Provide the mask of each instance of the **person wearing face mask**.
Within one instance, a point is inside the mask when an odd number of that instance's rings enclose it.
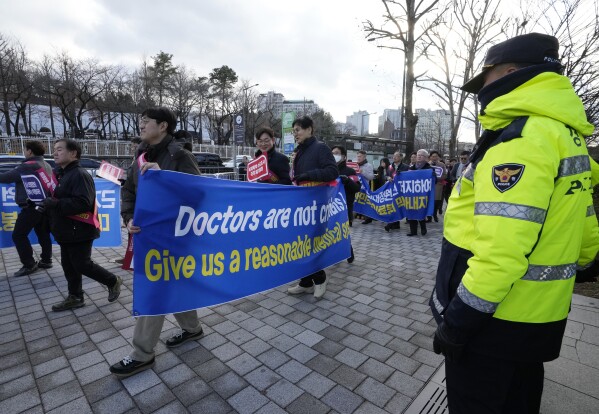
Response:
[[[336,161],[339,172],[339,176],[343,184],[346,196],[348,218],[350,227],[352,226],[353,220],[353,207],[355,199],[355,194],[360,191],[361,185],[358,176],[355,170],[346,165],[347,153],[346,148],[338,145],[333,147],[331,150]],[[354,254],[353,247],[351,247],[351,256],[347,259],[348,263],[352,263],[354,260]]]
[[[258,149],[255,154],[256,158],[262,155],[266,154],[268,163],[269,175],[259,180],[258,182],[275,184],[288,185],[292,184],[290,177],[290,166],[288,157],[275,150],[275,145],[274,132],[271,128],[263,127],[258,130],[255,136],[256,138],[256,145]]]

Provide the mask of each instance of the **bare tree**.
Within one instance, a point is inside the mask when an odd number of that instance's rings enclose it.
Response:
[[[453,4],[452,14],[441,24],[425,33],[425,40],[421,45],[420,49],[435,69],[426,73],[422,78],[417,81],[417,87],[429,91],[435,95],[441,108],[449,110],[451,119],[451,134],[449,138],[449,154],[451,158],[457,156],[457,139],[463,118],[471,120],[475,125],[475,133],[477,138],[480,129],[476,113],[476,101],[474,96],[458,89],[463,84],[473,76],[481,66],[485,50],[493,40],[505,31],[506,21],[502,23],[502,19],[498,11],[499,0],[456,0]],[[469,111],[466,105],[468,98],[475,108]],[[465,110],[470,113],[468,117],[463,114]]]
[[[440,0],[381,0],[385,10],[383,23],[379,25],[369,20],[364,22],[363,27],[368,41],[382,40],[382,44],[379,47],[402,51],[404,55],[404,69],[405,77],[403,86],[405,99],[404,108],[406,129],[407,152],[412,152],[414,148],[415,130],[418,119],[413,112],[413,91],[416,78],[414,71],[414,64],[416,60],[416,46],[422,41],[425,34],[441,22],[440,16],[445,13],[446,7],[440,8]]]

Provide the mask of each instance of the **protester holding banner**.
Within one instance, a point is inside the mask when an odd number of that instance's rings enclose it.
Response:
[[[122,279],[93,262],[91,258],[93,241],[100,236],[99,224],[97,216],[96,193],[95,185],[92,176],[80,165],[81,149],[79,143],[70,139],[58,139],[54,145],[54,158],[57,168],[57,176],[58,182],[52,196],[43,200],[43,208],[49,213],[51,232],[61,248],[61,263],[68,285],[68,295],[66,299],[52,307],[52,311],[64,311],[85,306],[82,285],[82,274],[87,276],[108,288],[108,301],[113,302],[119,297]]]
[[[332,153],[336,161],[340,176],[346,195],[348,218],[350,227],[352,226],[353,218],[353,207],[355,199],[355,194],[360,191],[361,185],[357,174],[355,170],[347,166],[346,162],[347,156],[347,151],[345,147],[339,145],[332,148]],[[347,259],[348,263],[352,263],[355,259],[354,254],[353,247],[351,247],[351,256]]]
[[[256,140],[256,145],[258,149],[255,154],[255,159],[266,153],[267,158],[268,168],[269,175],[257,181],[259,182],[287,185],[292,185],[290,177],[290,166],[288,157],[277,151],[274,145],[275,141],[274,131],[270,128],[266,127],[262,127],[257,132],[255,136]]]
[[[409,167],[409,170],[415,170],[432,169],[431,165],[427,162],[429,154],[425,149],[419,149],[416,154],[416,161],[413,165]],[[427,234],[426,221],[424,220],[408,220],[410,227],[410,233],[406,234],[409,236],[413,236],[417,235],[418,223],[420,224],[421,234],[423,236]]]
[[[412,152],[410,155],[410,160],[409,169],[415,165],[417,161],[417,152]]]
[[[390,166],[391,172],[390,176],[388,177],[388,181],[393,181],[396,175],[404,171],[408,171],[409,166],[403,163],[403,154],[397,150],[393,155],[393,162]],[[388,232],[393,229],[400,230],[400,223],[399,221],[392,223],[386,224],[384,228]]]
[[[438,218],[437,214],[442,214],[443,196],[443,191],[447,174],[447,169],[444,163],[440,159],[438,151],[431,151],[430,156],[430,164],[432,168],[435,172],[436,177],[435,192],[435,198],[433,218],[435,222],[438,222]]]
[[[392,171],[390,167],[391,164],[388,158],[385,157],[380,160],[380,163],[375,176],[374,185],[374,190],[376,190],[385,184],[390,179],[392,179]]]
[[[339,175],[336,163],[331,151],[324,143],[317,141],[314,135],[314,126],[313,121],[309,116],[304,116],[295,120],[292,125],[295,138],[297,145],[296,152],[293,162],[293,180],[297,185],[304,186],[309,186],[326,185],[331,181],[335,180]],[[319,271],[301,279],[297,285],[288,288],[288,294],[314,293],[314,297],[320,298],[325,294],[327,282],[325,270],[319,270]]]
[[[36,205],[29,199],[21,177],[23,175],[39,175],[35,172],[41,169],[47,176],[52,176],[52,167],[44,160],[45,146],[39,141],[26,141],[24,152],[25,160],[18,167],[5,173],[0,173],[0,183],[15,183],[15,201],[21,209],[17,218],[12,235],[12,239],[23,267],[13,275],[17,277],[28,275],[34,272],[39,268],[47,269],[52,267],[52,249],[50,235],[48,227],[47,216],[36,209]],[[41,247],[41,260],[37,263],[33,255],[33,250],[27,235],[34,229]]]
[[[360,175],[364,177],[370,185],[370,181],[374,179],[374,167],[368,162],[367,158],[367,154],[365,150],[360,150],[357,152],[357,156],[356,160],[360,168]],[[372,218],[366,217],[362,223],[363,224],[370,224],[373,220]]]
[[[169,108],[160,107],[149,109],[143,112],[140,123],[142,141],[137,152],[137,158],[131,165],[128,171],[128,178],[122,189],[122,216],[130,234],[135,234],[144,230],[134,224],[134,214],[139,176],[149,169],[157,169],[177,171],[195,175],[200,175],[196,160],[190,152],[184,149],[183,144],[172,137],[177,123],[176,116]],[[142,316],[137,318],[133,338],[133,352],[115,364],[110,367],[110,371],[120,377],[126,377],[150,368],[154,365],[154,349],[159,339],[165,316]],[[196,310],[173,314],[183,330],[166,341],[166,347],[176,347],[190,340],[198,338],[204,334]]]

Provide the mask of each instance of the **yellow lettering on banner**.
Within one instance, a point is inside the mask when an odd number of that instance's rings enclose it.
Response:
[[[223,274],[224,268],[223,259],[224,261],[224,254],[221,252],[214,254],[202,254],[202,276],[210,276],[214,275],[219,276]]]
[[[190,278],[193,274],[195,270],[196,264],[194,257],[190,255],[184,257],[182,256],[178,257],[169,255],[169,250],[163,250],[162,255],[155,249],[150,249],[146,255],[144,263],[144,268],[146,276],[150,281],[154,282],[159,281],[162,277],[165,281],[169,281],[171,273],[175,280],[178,280],[181,275],[186,278]]]
[[[239,272],[240,268],[240,255],[238,250],[233,250],[231,253],[230,258],[229,271],[230,273],[234,273]]]
[[[110,224],[109,215],[108,213],[104,213],[102,214],[98,214],[98,217],[100,225],[100,231],[110,231]]]

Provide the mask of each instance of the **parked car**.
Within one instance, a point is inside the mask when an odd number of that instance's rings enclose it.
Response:
[[[242,162],[244,157],[247,157],[251,162],[252,158],[252,157],[248,155],[237,155],[236,158],[237,165],[238,165]],[[225,166],[230,168],[234,168],[234,163],[232,159],[224,163]]]
[[[0,172],[5,172],[10,170],[14,168],[20,164],[24,160],[25,156],[11,155],[0,155]],[[80,158],[80,165],[85,168],[88,173],[94,177],[96,176],[96,170],[100,168],[101,162],[93,159],[87,158]],[[57,167],[53,158],[44,158],[47,163],[54,169]]]
[[[229,172],[233,172],[233,168],[226,167],[218,154],[214,153],[200,152],[194,152],[193,154],[197,162],[201,172],[205,174],[212,174]]]

